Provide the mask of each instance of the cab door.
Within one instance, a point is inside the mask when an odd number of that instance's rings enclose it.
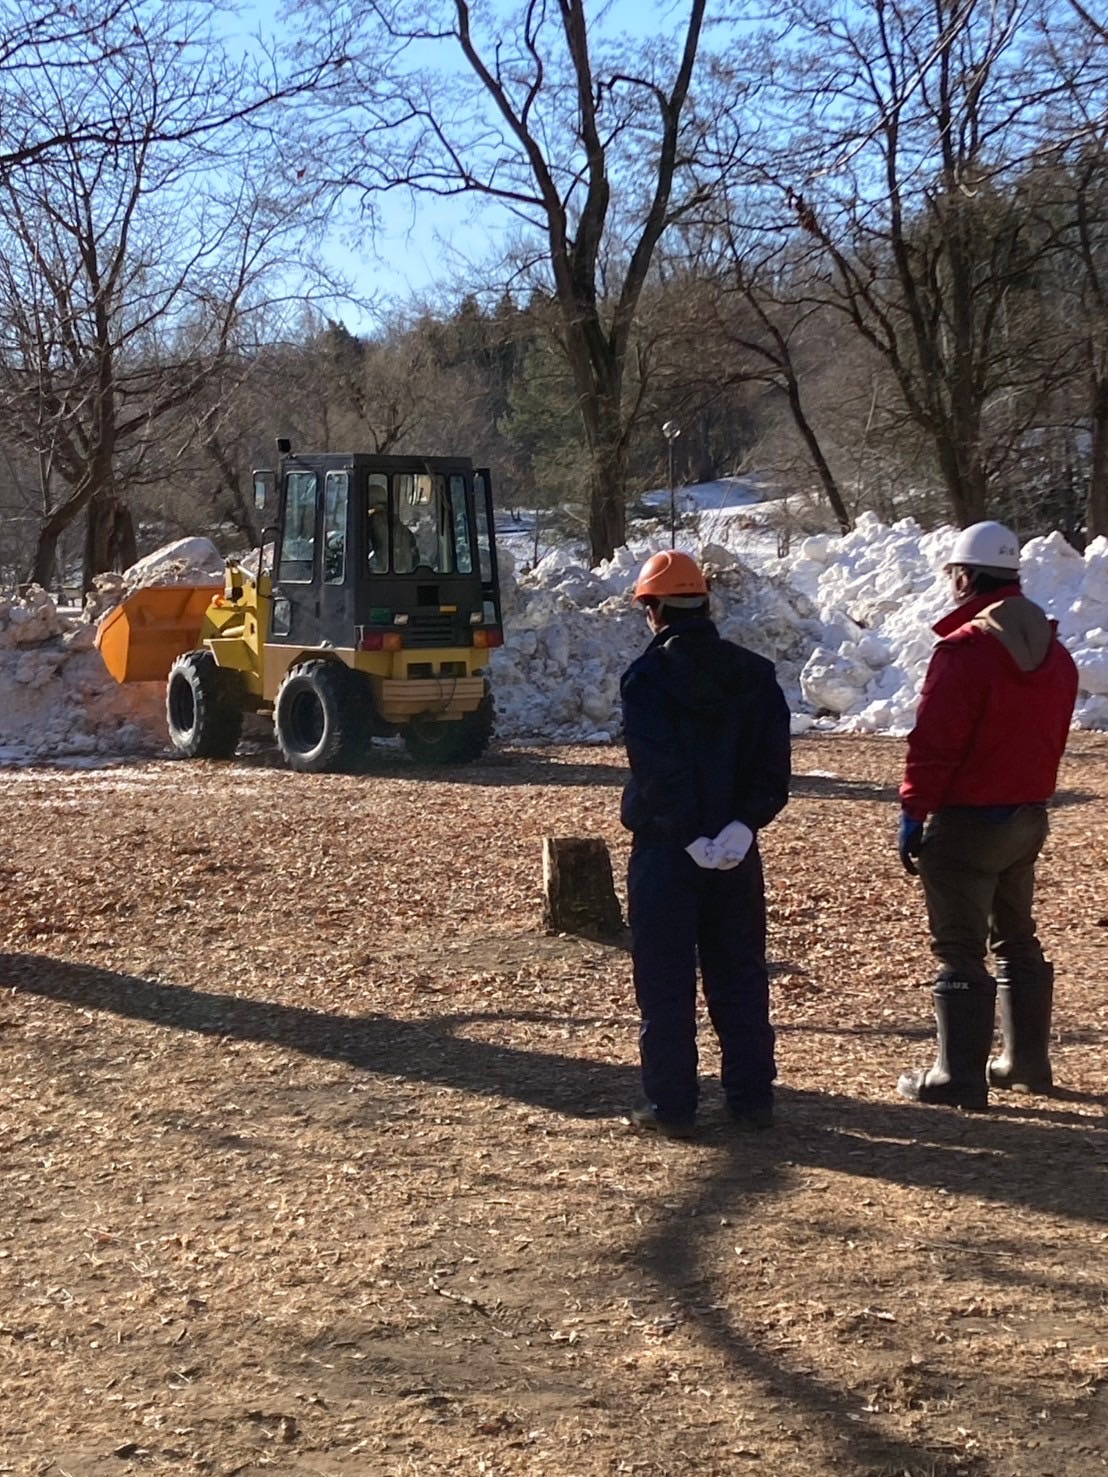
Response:
[[[318,626],[321,640],[329,641],[334,647],[349,648],[354,644],[353,588],[355,581],[354,553],[351,532],[352,474],[349,468],[331,468],[322,473],[320,577],[318,608]]]
[[[351,646],[353,626],[349,608],[352,573],[350,531],[350,470],[345,468],[329,469],[304,464],[287,467],[283,477],[281,534],[275,565],[271,633],[277,644],[303,646]]]

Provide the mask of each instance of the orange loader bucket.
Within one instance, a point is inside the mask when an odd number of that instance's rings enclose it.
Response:
[[[176,585],[147,587],[134,592],[104,617],[97,632],[96,644],[109,671],[118,683],[165,680],[176,657],[199,646],[202,621],[211,601],[221,588],[221,584],[205,586]]]

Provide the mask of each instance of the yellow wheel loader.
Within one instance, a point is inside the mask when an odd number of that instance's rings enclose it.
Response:
[[[102,621],[96,640],[106,665],[118,682],[165,679],[169,736],[174,747],[186,757],[224,759],[235,754],[247,712],[272,713],[277,744],[290,767],[305,772],[357,771],[364,763],[373,737],[400,735],[412,758],[429,763],[470,762],[483,754],[493,730],[493,701],[486,672],[490,650],[503,644],[490,474],[461,458],[419,458],[356,453],[296,454],[282,438],[278,470],[254,472],[255,503],[265,524],[255,573],[229,559],[222,589],[194,585],[138,589]]]

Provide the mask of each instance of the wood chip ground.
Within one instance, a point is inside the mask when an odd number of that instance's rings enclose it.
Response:
[[[637,1095],[636,1025],[625,949],[542,932],[541,837],[549,834],[605,837],[621,880],[628,846],[617,820],[622,754],[588,749],[505,749],[469,770],[431,771],[386,754],[367,777],[296,777],[263,754],[225,765],[165,761],[94,770],[6,769],[0,782],[0,1473],[93,1477],[152,1473],[358,1477],[476,1474],[966,1477],[1083,1477],[1108,1469],[1108,1136],[1105,1071],[1108,1022],[1108,737],[1083,734],[1072,741],[1040,877],[1040,931],[1058,969],[1055,1098],[1000,1097],[983,1117],[898,1101],[897,1072],[930,1062],[932,1028],[921,896],[894,855],[900,742],[824,737],[798,741],[793,803],[765,836],[781,1081],[778,1128],[752,1136],[724,1122],[710,1032],[703,1037],[704,1134],[692,1145],[642,1139],[620,1119]]]

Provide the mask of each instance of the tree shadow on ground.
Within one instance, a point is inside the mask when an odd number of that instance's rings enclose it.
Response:
[[[871,782],[828,775],[794,774],[790,783],[790,796],[796,798],[820,799],[829,798],[896,804],[900,798],[897,786],[877,784]]]
[[[349,1016],[200,990],[36,955],[0,955],[0,987],[150,1022],[173,1030],[273,1044],[299,1054],[346,1063],[355,1068],[522,1102],[576,1118],[618,1116],[638,1094],[638,1072],[630,1066],[481,1040],[462,1034],[469,1025],[489,1023],[488,1012],[443,1013],[409,1021],[379,1013]],[[1097,1185],[1087,1158],[1090,1136],[1108,1141],[1108,1123],[1050,1107],[1027,1109],[1018,1103],[986,1115],[968,1115],[896,1101],[878,1104],[841,1095],[785,1088],[780,1094],[788,1115],[778,1137],[781,1149],[795,1162],[930,1189],[962,1189],[969,1174],[977,1197],[1084,1220],[1097,1213]],[[1032,1176],[1023,1166],[1036,1154],[1044,1157]],[[508,1010],[495,1018],[507,1024],[516,1017]]]
[[[401,747],[373,747],[354,779],[388,779],[417,781],[422,784],[432,777],[437,783],[492,788],[526,786],[596,786],[622,787],[629,776],[624,762],[609,764],[567,761],[558,757],[558,752],[544,753],[541,748],[530,749],[492,748],[479,760],[465,764],[429,764],[416,762]],[[284,762],[276,745],[252,743],[239,753],[231,763],[239,767],[254,769],[285,768]]]
[[[829,775],[793,774],[790,786],[790,795],[795,798],[816,799],[841,799],[899,805],[899,787],[894,784],[883,784]],[[1096,802],[1100,796],[1077,789],[1070,788],[1057,791],[1048,808],[1063,808]]]

